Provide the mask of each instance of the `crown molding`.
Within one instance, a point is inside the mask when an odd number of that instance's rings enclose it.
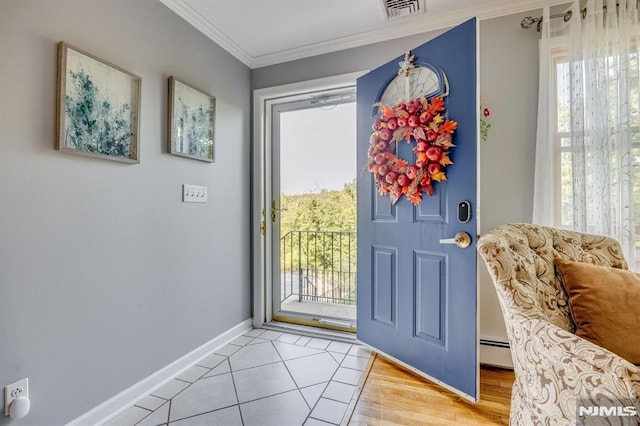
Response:
[[[201,15],[188,5],[185,0],[159,0],[166,6],[180,16],[247,66],[253,69],[333,52],[357,47],[365,45],[437,30],[447,29],[475,16],[480,20],[489,19],[539,9],[543,7],[567,3],[567,0],[500,0],[484,1],[482,7],[469,7],[452,11],[445,14],[440,14],[435,17],[428,14],[399,20],[397,24],[371,31],[287,50],[259,56],[252,56]]]
[[[198,30],[219,45],[225,50],[246,65],[252,68],[252,63],[254,59],[248,52],[241,47],[209,21],[196,11],[184,0],[158,0],[163,4]]]

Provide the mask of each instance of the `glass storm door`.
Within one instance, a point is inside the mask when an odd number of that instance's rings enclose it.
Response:
[[[308,94],[293,100],[277,103],[272,108],[272,195],[270,210],[273,229],[272,289],[273,317],[276,320],[350,331],[355,331],[356,313],[356,243],[356,123],[355,86],[324,92]]]
[[[402,364],[473,400],[478,399],[478,364],[476,254],[475,246],[477,233],[476,216],[478,117],[479,109],[477,55],[477,22],[475,18],[410,51],[415,58],[408,85],[404,73],[399,74],[399,65],[405,57],[401,56],[359,78],[357,82],[358,165],[367,165],[373,121],[381,115],[376,102],[393,105],[401,98],[415,99],[422,96],[445,98],[447,117],[459,123],[452,140],[456,146],[450,150],[453,164],[446,168],[447,181],[435,182],[433,196],[425,194],[421,203],[415,206],[403,196],[396,204],[391,204],[389,196],[378,195],[372,173],[358,174],[358,278],[357,335],[360,340]],[[411,146],[403,140],[397,142],[397,155],[412,164],[417,160]],[[465,245],[461,234],[471,238]]]

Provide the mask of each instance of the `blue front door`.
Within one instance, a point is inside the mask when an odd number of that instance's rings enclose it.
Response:
[[[474,18],[409,52],[415,57],[411,67],[404,54],[359,78],[357,84],[357,132],[359,169],[367,165],[371,154],[372,125],[381,115],[380,107],[374,105],[381,101],[386,104],[397,102],[402,98],[426,95],[427,99],[442,98],[446,109],[440,113],[443,119],[455,120],[457,124],[449,151],[453,164],[446,167],[446,181],[432,182],[433,194],[422,193],[422,202],[414,206],[404,195],[393,205],[389,196],[378,193],[373,173],[364,172],[358,176],[358,285],[357,334],[359,339],[379,351],[474,400],[478,398],[478,367],[476,249],[478,116],[479,110],[477,55],[477,22]],[[411,137],[411,144],[398,140],[395,153],[411,165],[417,160],[416,140]],[[455,235],[463,232],[471,237],[471,244],[465,248],[453,244]],[[400,63],[404,63],[408,74],[399,73]]]

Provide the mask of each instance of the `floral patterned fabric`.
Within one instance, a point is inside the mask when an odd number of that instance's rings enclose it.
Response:
[[[573,334],[575,329],[568,306],[568,297],[554,270],[554,257],[625,269],[628,268],[619,244],[610,238],[527,224],[507,224],[499,227],[482,236],[477,245],[478,252],[486,264],[497,290],[507,329],[516,377],[512,391],[510,424],[515,426],[538,425],[576,425],[576,405],[578,401],[592,401],[594,405],[602,405],[603,399],[614,405],[628,405],[631,401],[640,411],[640,368],[619,357],[611,352]]]

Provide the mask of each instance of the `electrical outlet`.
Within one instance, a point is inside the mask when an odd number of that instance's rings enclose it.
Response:
[[[182,201],[186,203],[207,203],[207,186],[190,185],[184,184],[183,187],[183,197]]]
[[[16,398],[21,397],[29,398],[28,377],[5,387],[5,416],[9,416],[9,406]]]

